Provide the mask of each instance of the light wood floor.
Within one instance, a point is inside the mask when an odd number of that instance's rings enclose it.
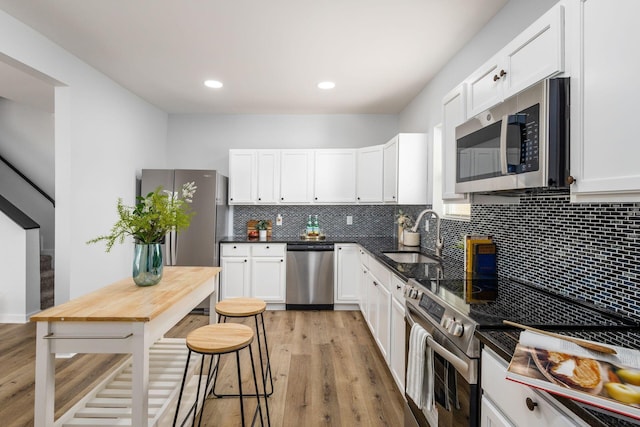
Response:
[[[269,399],[271,426],[403,426],[403,398],[394,383],[360,313],[351,311],[269,311],[265,316],[273,374],[274,392]],[[33,426],[35,354],[35,324],[22,325],[0,324],[0,426]],[[116,355],[76,355],[72,359],[56,359],[56,418],[61,415],[107,374],[112,366],[124,356]],[[240,425],[240,411],[237,399],[208,399],[205,407],[202,425],[219,427]],[[217,392],[237,391],[235,360],[230,355],[222,358],[220,380]],[[207,316],[189,315],[173,328],[167,336],[184,338],[189,331],[208,323]],[[250,366],[247,357],[243,357],[243,390],[249,389]],[[248,415],[255,407],[255,399],[248,399],[245,411]]]

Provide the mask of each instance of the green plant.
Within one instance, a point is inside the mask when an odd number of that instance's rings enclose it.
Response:
[[[255,228],[257,230],[267,230],[268,228],[268,221],[266,220],[260,220],[256,223]]]
[[[402,209],[399,209],[398,212],[395,217],[397,221],[395,221],[398,225],[404,229],[411,228],[415,223],[415,221],[413,217],[403,212]]]
[[[102,241],[106,241],[106,252],[110,251],[115,242],[123,243],[126,236],[132,236],[136,243],[149,244],[162,242],[169,231],[179,231],[188,228],[193,215],[188,204],[192,202],[193,196],[197,188],[194,182],[183,184],[180,197],[177,192],[166,191],[160,187],[144,196],[137,197],[137,203],[134,207],[124,205],[122,199],[118,199],[117,208],[119,219],[112,228],[109,234],[100,236],[88,241],[87,244],[96,243]]]

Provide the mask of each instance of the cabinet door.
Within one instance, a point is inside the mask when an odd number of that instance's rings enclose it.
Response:
[[[487,397],[483,396],[481,400],[481,427],[515,427],[494,405]]]
[[[359,250],[357,245],[352,245],[342,244],[336,246],[336,288],[334,293],[335,297],[335,303],[358,303],[359,299],[359,283],[361,267],[359,259]]]
[[[378,306],[379,293],[376,288],[380,285],[376,283],[374,278],[368,270],[366,276],[367,311],[366,309],[367,314],[366,319],[373,337],[375,337],[377,332],[378,314],[379,307]]]
[[[259,150],[257,154],[257,203],[277,203],[279,200],[279,188],[280,176],[279,151],[275,150]]]
[[[280,160],[281,164],[280,179],[280,201],[283,203],[308,203],[312,201],[314,172],[313,170],[313,150],[297,150],[282,150]]]
[[[455,193],[456,173],[457,162],[456,147],[455,128],[466,120],[465,107],[465,96],[464,85],[460,85],[445,96],[443,100],[442,153],[442,199],[448,201],[468,201],[468,195]]]
[[[356,184],[357,198],[357,202],[379,203],[383,201],[383,145],[368,147],[359,149],[357,159],[357,180]]]
[[[507,98],[550,76],[564,70],[564,9],[560,4],[551,9],[509,43],[505,49],[504,63],[507,74],[500,79],[504,86],[503,97]]]
[[[387,363],[389,363],[390,336],[391,310],[391,293],[384,284],[376,282],[375,286],[377,293],[377,312],[378,317],[377,321],[375,337],[381,351]]]
[[[367,277],[368,274],[366,265],[360,264],[360,276],[359,280],[360,292],[360,301],[359,299],[360,310],[365,320],[369,319],[368,318],[368,302],[369,294],[367,284],[368,286]]]
[[[397,202],[397,190],[398,184],[397,180],[398,166],[398,137],[396,137],[383,146],[383,198],[384,202]]]
[[[391,326],[390,331],[391,335],[390,346],[390,364],[391,372],[401,392],[404,392],[405,376],[405,336],[406,332],[405,325],[405,308],[402,301],[392,297],[391,302]]]
[[[221,257],[221,293],[220,298],[223,299],[237,297],[251,297],[249,283],[250,278],[249,271],[249,265],[248,258],[244,257]]]
[[[484,64],[465,80],[467,99],[467,111],[468,117],[472,117],[498,103],[503,99],[502,88],[502,83],[500,75],[500,71],[506,72],[502,63],[502,57],[499,53]]]
[[[614,6],[606,0],[587,0],[583,2],[582,42],[583,50],[581,77],[582,86],[572,85],[571,174],[576,180],[571,189],[573,201],[640,201],[640,169],[637,162],[640,157],[640,147],[633,124],[637,118],[638,56],[629,54],[629,40],[638,40],[640,32],[636,19],[640,11],[640,2],[632,0],[618,0]],[[581,103],[583,108],[572,107]],[[574,120],[574,115],[578,116],[578,120]]]
[[[314,191],[314,201],[320,203],[354,203],[356,200],[356,150],[352,149],[338,149],[334,150],[315,150],[315,168]]]
[[[256,150],[229,150],[229,182],[228,186],[229,204],[251,204],[255,203],[257,194],[256,187]]]
[[[251,257],[251,295],[256,298],[262,299],[268,302],[285,302],[285,277],[286,267],[284,257]]]

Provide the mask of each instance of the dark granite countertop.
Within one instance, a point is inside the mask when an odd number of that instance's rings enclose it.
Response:
[[[442,274],[441,278],[448,279],[458,279],[464,275],[462,263],[457,260],[440,260],[439,271],[434,264],[412,263],[398,263],[383,255],[383,252],[419,252],[431,257],[435,257],[433,251],[420,247],[414,247],[399,245],[394,237],[329,237],[324,240],[316,241],[308,241],[293,237],[277,238],[271,238],[265,241],[243,237],[226,237],[220,243],[297,243],[301,242],[312,243],[354,243],[359,245],[379,261],[387,266],[397,275],[405,280],[412,278],[418,279],[435,278],[437,274]],[[552,395],[557,400],[592,426],[603,427],[611,426],[616,427],[629,427],[640,425],[634,421],[622,419],[605,412],[601,412],[572,400]],[[476,335],[484,345],[490,348],[507,361],[510,361],[519,338],[520,331],[505,329],[499,330],[478,330]],[[640,330],[630,331],[596,331],[590,330],[565,332],[569,335],[604,343],[633,348],[640,348]]]
[[[640,425],[637,421],[624,419],[614,415],[563,397],[549,394],[560,403],[576,414],[591,426],[600,427],[628,427]],[[620,346],[628,348],[640,348],[640,330],[598,331],[591,330],[585,331],[555,331],[563,334],[606,344]],[[475,334],[484,346],[488,347],[505,360],[510,362],[520,335],[520,330],[478,330]]]

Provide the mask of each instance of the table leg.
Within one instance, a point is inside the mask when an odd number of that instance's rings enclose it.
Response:
[[[149,384],[149,350],[150,344],[146,324],[142,322],[135,322],[133,326],[132,383],[132,426],[148,426],[148,406]]]
[[[54,420],[55,384],[55,354],[51,352],[50,340],[44,338],[50,331],[50,322],[37,322],[36,341],[35,391],[34,414],[34,423],[35,427],[46,427],[53,426]]]

